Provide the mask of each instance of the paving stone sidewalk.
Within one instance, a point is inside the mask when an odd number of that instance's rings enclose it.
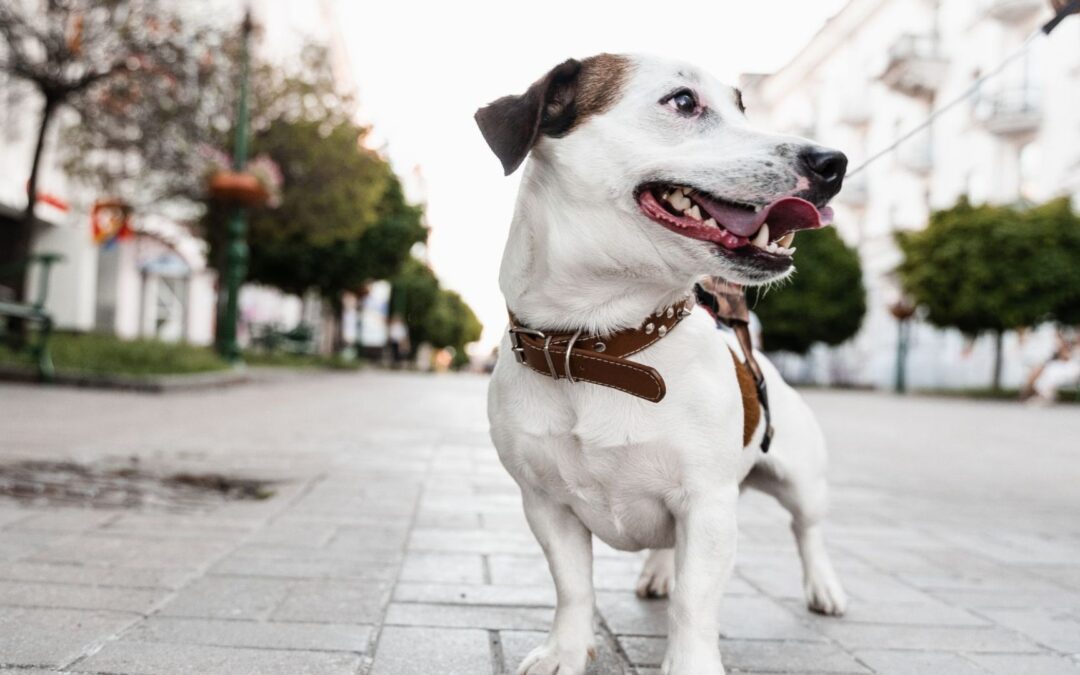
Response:
[[[483,377],[366,373],[305,376],[218,391],[147,395],[0,384],[0,464],[32,459],[89,463],[138,459],[140,467],[161,471],[213,472],[279,481],[270,500],[233,502],[182,512],[31,507],[0,499],[0,672],[438,675],[511,674],[524,654],[542,640],[552,614],[553,591],[543,558],[524,523],[515,486],[503,471],[486,435]],[[731,673],[1029,673],[1080,673],[1080,407],[1045,409],[940,399],[900,399],[876,393],[807,392],[832,445],[834,512],[827,534],[852,603],[848,617],[833,620],[809,614],[802,604],[798,562],[783,512],[766,498],[749,493],[742,498],[738,565],[721,616],[723,655]],[[657,675],[665,641],[665,602],[637,600],[632,593],[641,557],[596,546],[600,657],[589,672]]]

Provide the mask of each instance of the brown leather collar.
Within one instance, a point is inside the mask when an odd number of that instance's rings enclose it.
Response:
[[[525,327],[510,312],[510,338],[516,359],[533,370],[557,380],[582,381],[609,387],[656,403],[664,398],[666,391],[664,380],[654,368],[627,359],[663,338],[689,314],[695,304],[692,298],[663,309],[645,319],[639,327],[605,335],[583,335],[582,329],[572,333],[545,332]]]

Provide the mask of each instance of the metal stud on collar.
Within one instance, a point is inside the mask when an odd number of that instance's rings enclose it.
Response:
[[[646,335],[650,335],[654,332],[655,328],[655,324],[651,322],[647,324],[646,325],[644,329]]]

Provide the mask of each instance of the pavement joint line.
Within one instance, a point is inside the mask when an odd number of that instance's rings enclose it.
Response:
[[[226,549],[220,554],[212,558],[202,566],[196,568],[195,573],[184,581],[184,583],[153,605],[144,613],[138,614],[134,620],[122,626],[111,634],[90,643],[83,652],[65,665],[61,666],[59,670],[70,670],[80,662],[99,652],[105,645],[120,638],[141,622],[157,613],[197,580],[205,577],[208,570],[232,553],[249,539],[273,521],[309,491],[315,479],[309,478],[304,486],[300,489],[276,511],[264,518],[257,527],[236,541],[234,546]]]
[[[1049,644],[1042,642],[1035,636],[1024,632],[1018,629],[998,623],[990,617],[983,614],[981,608],[972,608],[967,610],[990,622],[991,626],[981,627],[987,630],[992,630],[995,628],[1010,632],[1023,639],[1028,640],[1045,650],[1051,651],[1053,655],[1069,657],[1073,657],[1074,653],[1061,650]],[[987,652],[978,652],[984,654],[1025,654],[1030,656],[1030,652],[997,652],[989,651]]]
[[[420,506],[427,488],[427,481],[431,473],[431,466],[435,453],[432,449],[424,463],[423,475],[417,481],[419,487],[414,497],[410,513],[409,521],[405,529],[408,534],[402,546],[401,553],[401,558],[397,563],[393,580],[388,591],[387,600],[382,607],[379,619],[371,633],[368,652],[372,658],[365,660],[361,660],[355,675],[366,675],[374,666],[379,640],[386,625],[386,618],[396,593],[409,549],[408,542],[419,518]]]
[[[491,554],[481,554],[482,578],[483,584],[492,585],[492,576],[489,555]]]
[[[607,621],[599,607],[594,608],[596,623],[600,637],[608,646],[616,656],[620,662],[620,667],[631,674],[636,675],[637,669],[622,645],[608,625]]]
[[[494,629],[487,630],[491,657],[492,667],[492,675],[505,675],[506,671],[505,664],[505,656],[503,650],[499,631]]]

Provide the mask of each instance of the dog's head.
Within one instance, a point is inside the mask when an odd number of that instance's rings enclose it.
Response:
[[[679,269],[689,277],[712,275],[747,284],[761,284],[786,276],[793,267],[791,242],[797,230],[818,228],[832,219],[827,203],[840,190],[846,168],[846,156],[799,138],[766,133],[749,127],[739,91],[690,66],[647,57],[602,54],[579,61],[571,59],[555,67],[521,95],[500,98],[476,112],[476,122],[509,176],[531,152],[543,175],[558,181],[560,196],[581,228],[610,228],[582,239],[589,246],[629,239],[646,243],[649,255],[661,255],[666,268]],[[598,217],[598,208],[617,214],[619,218]]]

